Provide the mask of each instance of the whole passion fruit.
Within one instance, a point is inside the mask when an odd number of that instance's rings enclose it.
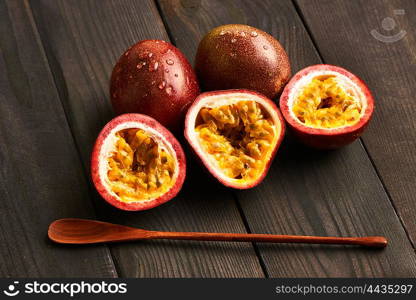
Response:
[[[131,113],[140,113],[148,115],[154,118],[166,127],[174,131],[183,128],[183,120],[186,110],[199,93],[199,86],[193,69],[181,51],[169,43],[161,40],[143,40],[132,46],[120,57],[112,72],[110,87],[110,92],[113,108],[116,114]]]
[[[370,120],[374,109],[374,99],[364,82],[350,72],[340,67],[322,64],[308,67],[298,72],[291,80],[285,88],[280,99],[280,107],[284,117],[297,138],[306,145],[320,149],[331,149],[338,148],[352,142],[360,136]]]
[[[255,92],[246,90],[228,90],[202,93],[188,110],[185,121],[185,136],[194,151],[211,174],[226,186],[239,189],[245,189],[253,187],[260,183],[266,175],[278,148],[283,138],[285,130],[284,120],[275,104],[265,96]]]
[[[289,60],[285,51],[279,42],[269,34],[259,29],[250,26],[238,24],[230,24],[221,26],[213,29],[203,38],[199,45],[196,56],[195,65],[195,69],[199,80],[204,90],[239,89],[250,89],[261,93],[272,99],[276,97],[282,90],[284,86],[290,78],[291,72]]]
[[[186,162],[184,153],[181,146],[172,134],[164,127],[151,117],[140,114],[125,114],[112,119],[100,132],[93,149],[91,161],[91,173],[93,182],[98,192],[108,203],[122,210],[146,210],[162,204],[173,198],[180,190],[184,182],[186,171]]]

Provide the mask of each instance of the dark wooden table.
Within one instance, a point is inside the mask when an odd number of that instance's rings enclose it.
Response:
[[[416,0],[377,1],[305,0],[212,1],[184,0],[136,1],[132,0],[28,1],[0,1],[0,226],[0,276],[5,277],[118,277],[415,277],[416,196]],[[97,195],[89,180],[89,155],[97,133],[113,116],[108,94],[109,77],[113,66],[121,53],[136,41],[149,38],[169,40],[182,50],[192,63],[199,39],[213,27],[228,23],[244,23],[263,29],[279,39],[288,52],[294,72],[311,64],[324,63],[335,64],[347,68],[367,82],[376,99],[376,111],[370,126],[361,139],[338,151],[320,152],[305,148],[286,138],[265,181],[253,190],[237,191],[227,189],[210,179],[193,160],[189,159],[188,179],[183,190],[175,200],[149,211],[128,213],[111,208]],[[84,217],[158,230],[243,232],[345,236],[384,235],[391,241],[385,251],[339,246],[275,245],[241,243],[161,241],[79,247],[65,247],[54,244],[47,239],[46,233],[49,222],[62,217]],[[392,44],[374,39],[372,29],[389,37],[406,30],[404,38]]]

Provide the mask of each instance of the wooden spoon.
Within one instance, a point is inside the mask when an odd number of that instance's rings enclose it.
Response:
[[[54,221],[49,225],[48,235],[50,239],[58,243],[69,244],[88,244],[153,239],[167,239],[190,240],[215,241],[252,242],[293,243],[322,244],[338,244],[357,245],[369,247],[382,248],[386,247],[387,241],[385,237],[378,236],[366,237],[330,237],[308,236],[284,235],[256,234],[226,233],[183,232],[172,232],[152,231],[134,228],[110,223],[91,220],[69,218]]]

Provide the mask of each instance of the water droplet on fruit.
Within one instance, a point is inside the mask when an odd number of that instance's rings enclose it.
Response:
[[[130,50],[126,51],[124,55],[127,56],[128,56],[130,51],[128,51]]]
[[[168,65],[173,65],[174,64],[173,60],[169,59],[167,59],[166,62]]]
[[[237,41],[234,37],[232,40],[231,38],[231,43],[235,43]]]
[[[221,31],[219,35],[221,36],[225,35],[226,32],[225,31]]]
[[[165,87],[166,83],[164,80],[158,85],[158,86],[159,89],[163,89]]]
[[[173,91],[172,87],[170,86],[166,88],[166,93],[169,95],[171,95]]]
[[[129,75],[129,79],[132,79],[134,77],[131,75]]]
[[[235,57],[236,55],[236,53],[231,52],[230,55],[231,57]]]
[[[144,65],[143,62],[139,62],[141,63],[138,63],[136,67],[137,69],[141,69],[143,66]]]
[[[156,81],[152,81],[151,84],[152,85],[154,85]]]
[[[151,71],[156,71],[158,68],[158,64],[159,66],[158,62],[154,62],[154,63],[149,65],[149,71],[153,72]]]
[[[165,72],[168,73],[169,73],[169,69],[166,69]]]
[[[178,74],[174,74],[175,77],[178,77]]]
[[[263,45],[263,49],[266,50],[268,50],[269,47],[267,45]]]
[[[247,36],[246,35],[246,33],[242,31],[241,33],[240,31],[240,35],[243,37]]]
[[[253,30],[250,34],[251,37],[257,37],[258,35],[258,33],[254,31]]]
[[[153,55],[154,54],[150,52],[148,55],[148,56],[150,59]]]

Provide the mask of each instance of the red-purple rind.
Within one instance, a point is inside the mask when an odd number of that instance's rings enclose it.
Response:
[[[273,100],[281,91],[290,78],[291,70],[289,59],[286,52],[280,43],[271,35],[259,29],[247,25],[237,24],[229,24],[216,27],[206,34],[199,44],[195,59],[195,69],[197,76],[204,91],[235,89],[247,89],[256,91],[263,94]]]
[[[140,114],[123,114],[113,119],[104,126],[97,138],[91,156],[91,175],[93,183],[101,197],[110,204],[120,209],[128,211],[137,211],[150,209],[160,205],[170,200],[176,196],[182,187],[186,174],[186,160],[184,152],[181,146],[171,132],[158,122],[152,118],[148,116]],[[107,163],[107,161],[100,162],[99,154],[105,140],[114,127],[125,122],[138,122],[152,128],[162,135],[165,138],[165,142],[171,145],[175,152],[177,157],[177,165],[179,169],[178,176],[173,187],[166,192],[166,193],[155,199],[141,202],[128,203],[120,201],[108,191],[108,187],[105,187],[102,183],[99,172],[99,163]]]
[[[143,40],[132,46],[120,57],[113,70],[110,83],[110,95],[113,108],[116,114],[131,113],[140,113],[148,115],[154,118],[164,126],[175,132],[182,128],[185,113],[190,105],[199,93],[199,87],[197,79],[192,67],[180,50],[168,42],[161,40]]]
[[[233,89],[229,90],[225,90],[206,92],[199,95],[189,109],[186,115],[185,120],[185,129],[184,133],[185,137],[192,149],[194,153],[199,159],[212,176],[225,186],[237,189],[247,189],[252,188],[256,186],[261,183],[267,174],[283,139],[285,134],[285,124],[284,119],[278,108],[274,102],[262,94],[254,91],[242,89]],[[215,95],[222,95],[231,94],[234,93],[244,93],[255,96],[261,98],[268,107],[276,111],[280,123],[281,129],[276,144],[266,164],[264,171],[258,179],[249,184],[242,186],[236,184],[228,181],[224,181],[223,178],[219,177],[212,167],[207,161],[205,157],[201,156],[196,150],[194,146],[195,140],[194,142],[188,133],[188,128],[194,128],[196,124],[190,124],[190,120],[189,115],[192,110],[197,108],[197,105],[207,97]]]
[[[343,68],[336,66],[325,64],[320,64],[307,67],[296,73],[286,86],[280,98],[280,109],[284,117],[295,137],[304,144],[313,148],[322,149],[335,149],[351,143],[359,137],[367,126],[372,116],[374,109],[374,99],[370,91],[364,82],[360,78]],[[349,78],[356,86],[360,88],[366,100],[367,104],[365,112],[357,123],[351,126],[333,129],[324,129],[307,127],[296,120],[294,118],[290,113],[290,108],[288,105],[289,95],[295,83],[302,78],[311,72],[319,71],[320,70],[324,71],[327,70],[332,71],[343,75]]]

